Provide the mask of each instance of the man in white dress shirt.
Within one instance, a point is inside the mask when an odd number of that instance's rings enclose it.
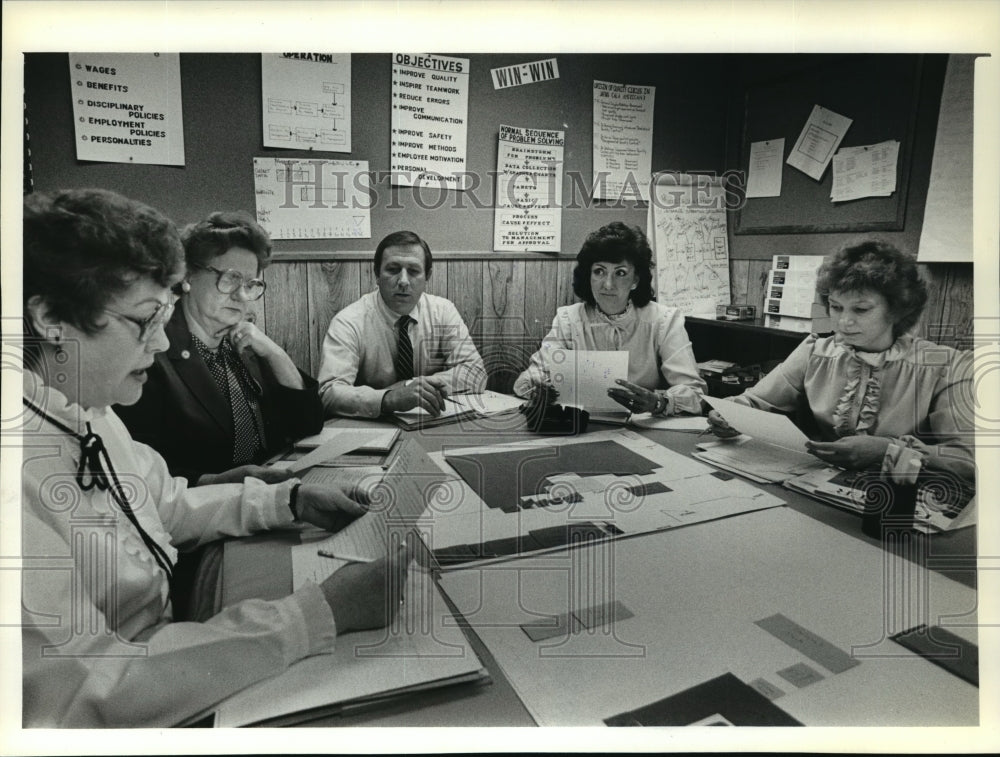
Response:
[[[319,373],[320,395],[327,415],[373,417],[420,407],[435,416],[440,414],[449,393],[484,392],[487,377],[483,362],[458,311],[449,300],[423,292],[432,269],[432,256],[428,244],[413,232],[401,231],[385,236],[376,249],[374,261],[378,290],[368,293],[335,315],[324,338],[322,362]]]

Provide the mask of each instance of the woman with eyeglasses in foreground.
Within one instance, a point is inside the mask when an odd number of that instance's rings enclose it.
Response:
[[[157,354],[168,347],[164,329],[175,301],[171,290],[184,273],[183,249],[173,224],[154,209],[103,190],[75,190],[26,197],[24,205],[24,340],[22,504],[22,652],[23,724],[27,727],[151,727],[177,724],[254,682],[275,675],[300,658],[329,650],[338,634],[384,626],[396,615],[410,555],[405,547],[375,562],[347,564],[319,585],[309,582],[281,600],[249,600],[226,608],[203,623],[173,622],[170,582],[178,549],[189,549],[219,537],[293,525],[295,519],[337,531],[366,510],[337,488],[302,484],[294,479],[271,485],[250,476],[241,483],[190,487],[183,478],[171,476],[163,458],[148,446],[135,443],[110,406],[137,402]]]
[[[260,464],[296,439],[319,432],[324,422],[316,380],[298,370],[288,354],[248,318],[248,303],[260,299],[266,287],[260,273],[269,262],[271,246],[268,235],[248,214],[215,212],[203,221],[185,227],[181,234],[188,269],[179,304],[165,328],[170,345],[150,369],[142,398],[134,405],[115,408],[135,439],[153,447],[164,457],[173,475],[185,476],[192,485],[239,482],[248,474],[274,483],[288,476],[283,470],[263,468]]]

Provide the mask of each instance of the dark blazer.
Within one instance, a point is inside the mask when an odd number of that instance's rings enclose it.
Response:
[[[166,352],[157,354],[139,402],[130,406],[115,406],[114,411],[121,417],[135,440],[149,445],[163,456],[173,475],[186,477],[193,485],[203,473],[216,473],[233,468],[234,426],[229,402],[217,386],[208,368],[195,347],[180,305],[164,328],[171,345]],[[242,356],[250,374],[261,388],[259,420],[264,431],[265,455],[254,463],[261,463],[295,439],[317,433],[322,429],[324,416],[316,380],[301,372],[305,387],[300,391],[278,384],[266,362],[245,350]]]

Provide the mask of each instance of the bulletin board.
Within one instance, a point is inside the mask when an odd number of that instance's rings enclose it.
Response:
[[[782,160],[781,196],[747,199],[737,215],[734,234],[894,231],[903,230],[923,64],[922,55],[875,54],[871,55],[833,55],[787,76],[748,86],[745,94],[741,170],[748,171],[750,143],[784,137],[785,151]],[[890,197],[873,197],[835,203],[831,201],[832,163],[818,182],[785,162],[815,104],[853,120],[840,147],[872,144],[888,140],[900,141],[896,190]]]

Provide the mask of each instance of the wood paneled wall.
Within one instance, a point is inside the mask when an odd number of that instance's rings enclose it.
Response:
[[[490,374],[490,389],[508,391],[549,328],[557,307],[575,302],[571,287],[573,260],[514,261],[508,260],[435,260],[427,292],[449,298],[463,315]],[[370,260],[330,262],[275,262],[264,273],[269,286],[262,302],[256,303],[257,321],[300,367],[317,376],[321,359],[322,339],[334,314],[376,286]],[[973,318],[971,266],[937,264],[921,266],[931,295],[918,333],[940,343],[963,347],[969,346]],[[733,260],[730,264],[733,301],[755,304],[761,309],[770,260]]]

